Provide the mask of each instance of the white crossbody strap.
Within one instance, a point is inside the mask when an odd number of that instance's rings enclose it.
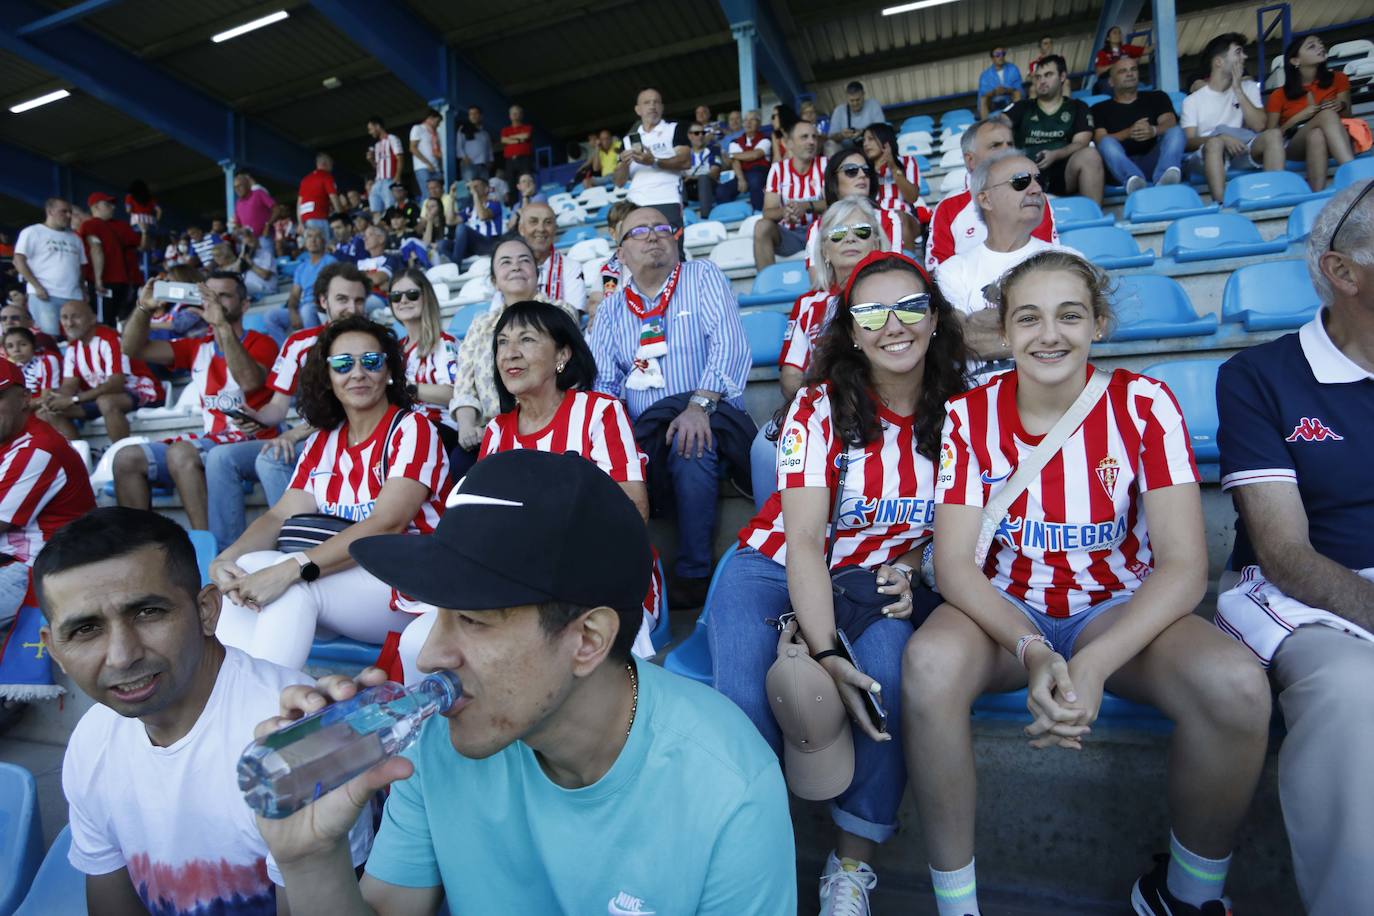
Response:
[[[993,539],[1007,511],[1015,500],[1024,492],[1071,435],[1077,430],[1100,400],[1110,382],[1111,372],[1095,370],[1077,399],[1054,425],[984,508],[975,553],[976,564],[981,568],[991,547]]]

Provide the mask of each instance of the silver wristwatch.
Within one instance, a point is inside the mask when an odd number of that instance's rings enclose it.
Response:
[[[699,407],[709,416],[714,413],[717,408],[717,401],[707,397],[700,395],[693,394],[689,399],[689,403]]]

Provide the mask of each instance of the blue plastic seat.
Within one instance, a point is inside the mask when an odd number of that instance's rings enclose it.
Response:
[[[1098,722],[1115,724],[1121,727],[1160,733],[1166,733],[1172,730],[1172,723],[1153,707],[1132,702],[1109,693],[1104,692],[1098,714]],[[1029,723],[1030,715],[1027,706],[1027,692],[1025,688],[1014,691],[984,694],[975,702],[972,712],[975,717],[987,720],[1010,721]]]
[[[187,533],[194,548],[203,585],[210,583],[209,572],[210,565],[217,553],[217,546],[213,535],[208,530],[188,529]]]
[[[85,893],[85,876],[73,867],[68,859],[71,842],[70,826],[64,826],[48,850],[23,902],[13,916],[88,916]]]
[[[1179,262],[1188,262],[1253,256],[1283,252],[1288,246],[1287,239],[1282,237],[1267,242],[1262,239],[1255,224],[1246,217],[1233,213],[1212,213],[1178,220],[1170,224],[1164,233],[1163,254]]]
[[[713,684],[713,668],[707,632],[709,610],[715,590],[727,564],[739,547],[733,543],[717,563],[710,582],[703,609],[696,622],[693,631],[683,642],[668,653],[664,660],[664,668],[672,672],[687,677],[709,686]]]
[[[1119,269],[1150,266],[1156,258],[1152,250],[1141,252],[1134,237],[1128,231],[1113,226],[1093,228],[1078,228],[1062,232],[1060,237],[1063,244],[1077,250],[1098,266],[1107,269]]]
[[[1117,323],[1110,339],[1114,341],[1144,340],[1213,334],[1219,324],[1215,313],[1199,317],[1182,286],[1171,277],[1153,274],[1133,274],[1121,278],[1113,296],[1113,307]]]
[[[42,831],[35,779],[27,769],[14,764],[0,762],[0,914],[11,915],[24,898],[43,859]]]
[[[1141,370],[1142,374],[1164,383],[1171,391],[1182,409],[1197,461],[1201,463],[1215,463],[1219,461],[1219,450],[1217,442],[1218,417],[1215,394],[1217,371],[1224,360],[1199,358],[1158,363]]]
[[[1374,179],[1374,156],[1362,156],[1338,167],[1331,186],[1334,190],[1338,191],[1352,184]]]
[[[932,166],[929,158],[921,154],[916,154],[915,159],[919,174],[920,173],[924,173],[930,170]]]
[[[975,114],[972,110],[966,109],[955,109],[957,110],[947,111],[941,115],[939,122],[940,128],[948,128],[972,125],[977,119]]]
[[[1223,202],[1225,206],[1244,212],[1256,210],[1291,206],[1319,197],[1311,189],[1303,176],[1286,171],[1266,171],[1255,173],[1247,173],[1227,182]]]
[[[1328,196],[1303,202],[1294,207],[1290,213],[1287,224],[1286,237],[1290,243],[1303,241],[1307,238],[1315,224],[1316,218],[1328,201]]]
[[[1111,100],[1112,96],[1103,94],[1088,94],[1081,99],[1086,106],[1090,109],[1099,103]]]
[[[788,320],[788,316],[782,312],[770,310],[753,310],[740,313],[740,319],[750,346],[753,365],[773,367],[778,364]]]
[[[897,132],[899,134],[918,131],[934,132],[935,120],[930,115],[915,115],[907,118],[902,122]]]
[[[810,279],[804,262],[794,260],[777,262],[759,271],[755,276],[750,293],[738,297],[739,305],[743,307],[769,304],[790,303],[811,288]]]
[[[1100,207],[1089,198],[1077,196],[1051,198],[1050,202],[1056,227],[1061,231],[1091,227],[1110,226],[1114,224],[1113,218],[1102,213]]]
[[[1187,96],[1186,92],[1176,90],[1166,93],[1170,99],[1176,114],[1181,113],[1181,108],[1184,100]]]
[[[491,303],[482,302],[464,306],[456,311],[450,321],[447,332],[459,341],[463,339],[475,318],[487,311]]]
[[[1222,321],[1242,323],[1247,331],[1261,331],[1295,329],[1307,323],[1319,310],[1320,300],[1313,285],[1304,260],[1279,260],[1247,265],[1236,270],[1227,278],[1222,301]]]
[[[743,220],[754,213],[750,201],[737,199],[714,207],[711,212],[711,219],[723,223]]]
[[[692,225],[702,221],[699,211],[693,206],[683,210],[683,226]]]
[[[1123,216],[1128,222],[1139,223],[1165,221],[1217,212],[1220,208],[1217,204],[1204,204],[1197,192],[1187,184],[1159,185],[1143,188],[1127,197],[1123,210]]]
[[[312,663],[321,661],[352,665],[356,664],[360,668],[374,664],[381,650],[381,646],[341,637],[329,639],[316,638],[312,645],[310,656]]]
[[[555,249],[563,249],[570,248],[578,242],[596,237],[598,233],[595,227],[589,223],[583,223],[567,229],[560,233],[554,245]]]

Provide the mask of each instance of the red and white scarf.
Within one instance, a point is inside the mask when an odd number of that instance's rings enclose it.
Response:
[[[667,387],[659,361],[669,352],[666,343],[667,310],[681,274],[682,266],[680,262],[668,277],[657,304],[650,307],[630,283],[626,285],[625,292],[628,309],[641,321],[640,339],[634,359],[633,368],[626,382],[627,387],[637,390]]]

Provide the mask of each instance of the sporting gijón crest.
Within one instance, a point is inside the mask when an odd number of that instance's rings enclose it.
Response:
[[[1300,440],[1309,442],[1336,441],[1341,441],[1345,438],[1324,424],[1320,418],[1312,417],[1303,417],[1285,441],[1290,442],[1296,442]]]

